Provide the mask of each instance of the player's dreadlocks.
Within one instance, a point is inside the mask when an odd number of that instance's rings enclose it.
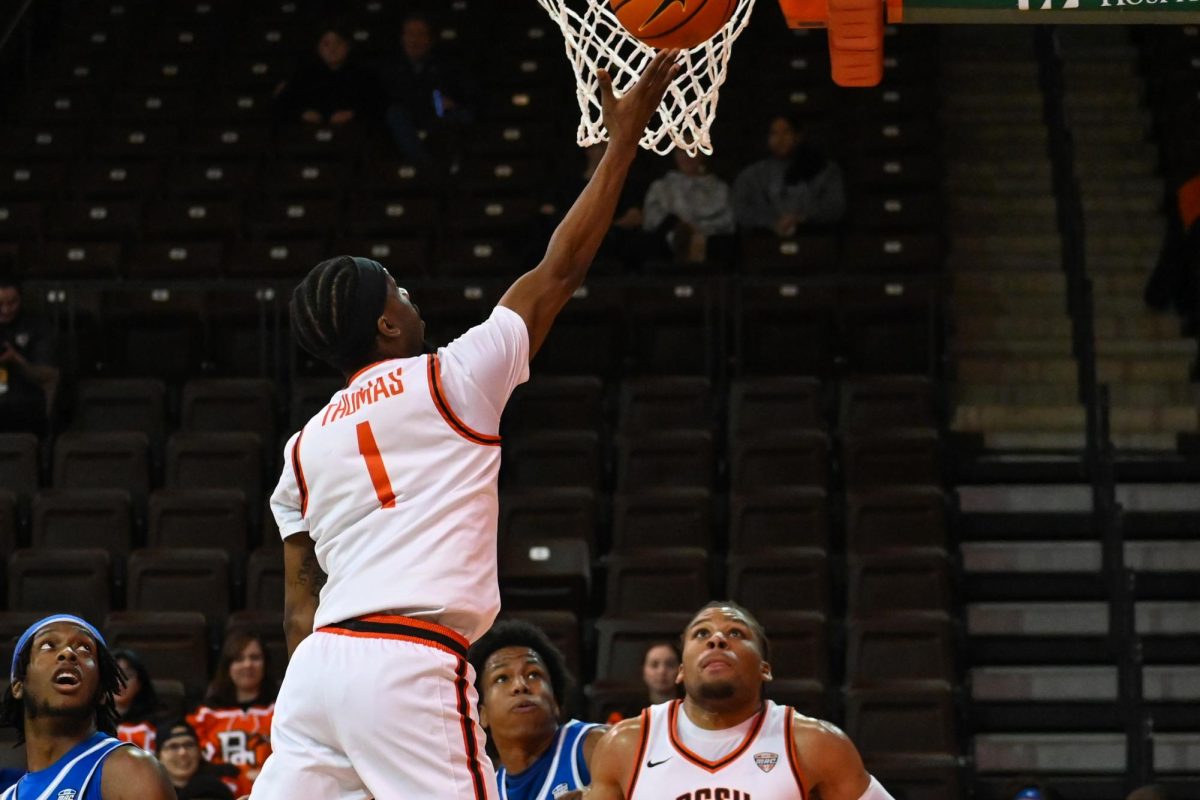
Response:
[[[350,373],[371,361],[375,346],[374,321],[382,309],[386,296],[386,286],[380,283],[386,275],[381,266],[371,260],[344,256],[338,256],[319,263],[294,290],[291,302],[292,330],[299,344],[307,351],[343,372]]]
[[[120,716],[116,708],[114,697],[126,684],[126,677],[109,649],[101,642],[97,642],[96,660],[99,672],[99,683],[95,700],[93,704],[95,712],[95,724],[98,731],[115,736]],[[16,745],[22,745],[25,740],[25,700],[14,697],[10,685],[5,690],[0,707],[0,727],[10,727],[16,730]],[[30,664],[33,648],[30,640],[18,656],[15,677],[24,682]]]
[[[524,620],[506,620],[497,623],[479,640],[470,649],[469,660],[476,672],[476,689],[481,699],[484,693],[482,681],[484,665],[492,654],[499,650],[510,647],[525,647],[537,653],[546,667],[556,703],[561,707],[572,682],[563,654],[551,641],[542,629]]]

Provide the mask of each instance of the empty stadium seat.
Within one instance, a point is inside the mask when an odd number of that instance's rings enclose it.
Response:
[[[0,489],[0,552],[12,552],[18,548],[18,503],[16,494],[6,489]]]
[[[227,489],[163,489],[151,493],[148,504],[147,545],[152,548],[212,548],[224,550],[233,554],[243,554],[247,548],[247,499],[241,491]]]
[[[780,274],[795,277],[818,274],[828,274],[836,269],[838,247],[836,237],[820,235],[779,238],[772,235],[748,236],[743,243],[742,254],[742,265],[747,274]]]
[[[167,488],[190,489],[220,488],[242,490],[249,503],[263,493],[263,468],[261,439],[256,434],[241,432],[224,433],[176,433],[168,440],[166,468],[164,484]]]
[[[181,415],[181,429],[197,432],[218,432],[241,431],[257,434],[265,440],[271,440],[275,437],[276,398],[272,381],[252,379],[194,379],[187,382],[183,389]]]
[[[933,611],[949,611],[952,600],[949,556],[943,550],[933,549],[918,550],[914,549],[901,552],[850,558],[849,608],[855,615],[864,616],[877,615],[906,610]]]
[[[284,605],[284,566],[281,550],[277,547],[256,549],[247,560],[246,575],[246,609],[262,612],[282,613]]]
[[[505,440],[502,476],[504,488],[561,487],[600,488],[602,482],[600,440],[596,433],[575,431],[523,435]]]
[[[947,683],[938,681],[913,683],[903,688],[852,688],[848,690],[846,700],[846,731],[865,759],[880,762],[893,760],[901,762],[923,756],[945,757],[950,764],[959,751],[952,687]]]
[[[694,611],[710,599],[709,565],[707,552],[699,548],[661,548],[632,551],[612,555],[607,559],[608,574],[605,609],[607,614],[624,615],[646,613]]]
[[[828,683],[830,674],[830,650],[827,618],[820,613],[808,611],[767,610],[759,619],[765,630],[770,644],[769,660],[774,678],[780,680],[810,680],[822,685]]]
[[[0,437],[0,485],[15,494],[19,502],[25,502],[36,491],[39,481],[38,439],[35,435],[24,433],[2,433]]]
[[[828,547],[830,527],[826,493],[824,489],[809,487],[792,487],[788,488],[772,488],[735,493],[730,500],[729,547],[730,553],[750,553],[755,551],[794,547],[814,547],[824,549]]]
[[[629,379],[621,383],[619,401],[618,424],[623,432],[636,433],[681,429],[702,430],[710,429],[714,424],[714,404],[711,384],[705,377],[650,377]]]
[[[71,418],[73,428],[81,432],[92,433],[123,432],[130,431],[143,433],[153,449],[160,451],[165,439],[166,421],[166,388],[162,381],[147,379],[94,379],[82,381],[77,390],[75,408]]]
[[[937,428],[933,386],[927,378],[914,377],[862,378],[843,381],[840,388],[839,427],[845,431],[859,432],[904,429]]]
[[[763,434],[733,442],[730,454],[730,476],[732,489],[742,492],[768,488],[795,487],[810,487],[823,488],[829,481],[829,439],[824,433],[817,431],[780,431],[772,434]]]
[[[771,434],[784,430],[822,429],[826,426],[823,393],[820,382],[814,378],[792,377],[765,377],[761,378],[741,378],[733,382],[730,393],[729,430],[731,440],[757,434]]]
[[[837,308],[833,290],[822,287],[800,287],[796,282],[780,279],[772,282],[752,282],[744,280],[736,290],[734,325],[735,357],[743,374],[760,375],[828,375],[833,369],[834,331],[833,309]]]
[[[119,271],[122,255],[122,245],[109,242],[46,242],[33,250],[28,248],[27,276],[39,278],[58,278],[62,279],[79,278],[90,279],[115,278]]]
[[[521,541],[533,536],[581,539],[588,543],[589,552],[594,554],[598,551],[597,532],[599,525],[599,501],[594,490],[582,488],[538,488],[540,489],[506,491],[500,495],[499,530],[500,548],[505,547],[509,541]]]
[[[498,565],[502,604],[508,608],[563,609],[579,614],[584,613],[591,588],[591,564],[589,543],[582,539],[531,534],[523,537],[509,537],[499,554]]]
[[[847,485],[856,488],[892,485],[940,485],[942,480],[941,450],[937,434],[931,431],[897,431],[884,434],[847,435],[843,439],[843,464]]]
[[[558,430],[600,431],[604,422],[604,383],[596,376],[539,376],[516,388],[506,406],[502,424],[506,436],[511,432]]]
[[[218,241],[197,241],[190,239],[171,239],[163,241],[139,243],[128,248],[128,254],[124,261],[124,273],[131,278],[210,278],[220,273],[225,258],[225,245]]]
[[[11,610],[69,613],[93,619],[108,612],[111,604],[112,565],[108,552],[100,549],[26,549],[12,552],[7,559],[8,574],[7,607]]]
[[[617,485],[621,489],[660,487],[689,487],[710,488],[715,480],[715,459],[713,437],[709,431],[676,431],[649,433],[639,435],[627,434],[618,437]]]
[[[848,624],[847,684],[853,686],[877,686],[907,681],[936,680],[957,683],[958,677],[955,665],[955,640],[949,617],[945,612],[910,612],[886,616],[854,619]]]
[[[741,555],[730,555],[727,561],[726,593],[730,598],[758,614],[771,610],[809,611],[827,613],[830,607],[830,578],[825,552],[812,548],[788,548],[790,549]]]
[[[56,440],[54,454],[53,487],[63,489],[122,489],[129,492],[137,509],[143,508],[150,484],[149,442],[145,434],[134,432],[114,433],[65,433]]]
[[[676,487],[624,492],[615,495],[613,502],[613,551],[625,551],[642,548],[696,547],[712,552],[715,539],[715,503],[712,494],[704,489],[689,487]]]
[[[279,240],[239,242],[234,244],[229,260],[227,271],[230,277],[244,278],[289,277],[300,277],[322,260],[327,252],[323,242],[319,240],[290,240]]]
[[[118,489],[41,490],[33,499],[32,510],[31,547],[39,549],[102,549],[119,558],[127,555],[132,545],[133,519],[129,492]]]
[[[683,613],[646,613],[629,616],[618,616],[609,614],[596,620],[595,626],[598,634],[596,673],[597,680],[640,684],[645,651],[649,646],[665,642],[678,643],[685,627],[693,616],[690,611]]]
[[[230,572],[230,557],[224,551],[209,549],[141,549],[129,554],[128,565],[127,608],[132,611],[199,611],[215,626],[223,625],[231,605]]]
[[[130,649],[136,652],[145,664],[151,675],[182,681],[191,697],[198,697],[209,682],[209,633],[204,615],[196,611],[177,612],[165,611],[125,611],[111,613],[106,617],[102,630],[111,649]]]
[[[848,492],[846,500],[847,506],[846,534],[848,551],[861,554],[912,548],[945,548],[947,544],[946,500],[941,490],[935,487],[885,487],[878,489]]]

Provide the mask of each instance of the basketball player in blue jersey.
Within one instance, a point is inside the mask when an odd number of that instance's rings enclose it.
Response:
[[[808,800],[893,800],[889,794],[865,769],[857,749],[841,731],[828,723],[807,717],[764,698],[763,687],[772,678],[767,635],[750,612],[729,601],[718,601],[701,608],[684,630],[679,681],[685,689],[685,697],[645,709],[639,718],[626,720],[612,728],[599,743],[592,764],[592,783],[585,795],[589,800]]]
[[[115,738],[117,716],[113,696],[124,684],[124,676],[99,632],[89,622],[71,615],[54,615],[34,623],[18,639],[10,668],[10,685],[0,708],[0,723],[16,728],[18,743],[25,742],[28,773],[0,796],[0,800],[175,800],[176,793],[153,755]]]
[[[561,653],[538,627],[524,621],[504,621],[497,624],[471,648],[470,659],[476,671],[480,720],[496,749],[501,765],[496,775],[500,800],[568,800],[579,796],[578,791],[589,783],[591,755],[607,727],[573,720],[559,724],[564,696],[571,680]]]

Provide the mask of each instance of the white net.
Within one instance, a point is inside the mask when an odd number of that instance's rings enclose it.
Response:
[[[628,33],[611,10],[609,0],[538,0],[559,26],[564,36],[567,54],[576,75],[577,97],[582,114],[576,140],[581,147],[605,141],[597,69],[608,69],[618,95],[631,88],[656,51]],[[734,42],[747,25],[756,0],[737,0],[737,6],[729,21],[712,39],[682,54],[683,68],[664,98],[657,116],[652,119],[641,141],[642,147],[665,155],[677,147],[693,155],[699,152],[712,154],[710,130],[717,108],[719,90],[727,78],[727,67]]]

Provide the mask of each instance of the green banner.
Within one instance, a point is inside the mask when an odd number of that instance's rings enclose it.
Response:
[[[1200,24],[1200,0],[903,0],[903,21],[907,23],[955,23],[1074,24],[1112,23],[1117,24]]]

